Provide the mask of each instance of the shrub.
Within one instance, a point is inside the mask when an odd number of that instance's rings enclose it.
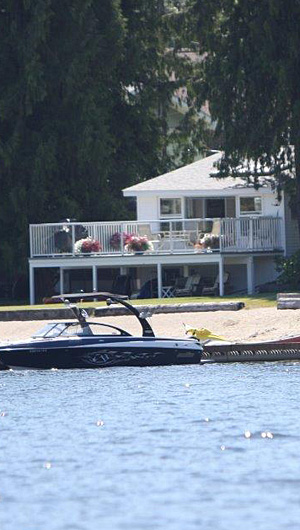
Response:
[[[276,259],[276,270],[280,273],[277,279],[277,283],[280,285],[285,285],[291,288],[300,288],[300,250],[288,258],[280,257]]]

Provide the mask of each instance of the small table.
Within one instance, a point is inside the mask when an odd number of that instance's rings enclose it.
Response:
[[[173,285],[169,285],[167,286],[163,286],[162,289],[162,298],[173,298],[174,296],[174,287]]]

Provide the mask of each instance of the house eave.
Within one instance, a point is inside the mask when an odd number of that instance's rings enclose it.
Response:
[[[252,195],[269,195],[270,193],[274,193],[271,187],[262,187],[257,190],[252,187],[232,187],[220,189],[221,188],[204,189],[206,190],[196,189],[175,189],[177,190],[172,189],[166,190],[167,189],[135,190],[125,189],[123,192],[124,197],[152,197],[150,196],[171,197],[185,196],[191,197],[220,196],[247,195],[251,194]]]

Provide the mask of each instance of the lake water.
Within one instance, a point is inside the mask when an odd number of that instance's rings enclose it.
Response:
[[[299,528],[300,508],[300,423],[299,416],[300,363],[284,363],[243,364],[63,371],[20,371],[0,372],[0,530],[200,530],[291,530]]]

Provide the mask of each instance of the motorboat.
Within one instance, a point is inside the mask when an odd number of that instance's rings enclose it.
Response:
[[[196,364],[200,364],[203,348],[200,341],[196,338],[178,338],[156,337],[150,324],[147,319],[149,315],[130,304],[125,297],[108,293],[97,293],[97,299],[105,300],[107,305],[116,304],[121,304],[138,319],[142,329],[141,336],[134,336],[119,327],[106,323],[93,323],[87,320],[88,315],[84,309],[75,304],[71,304],[66,295],[61,295],[60,299],[66,303],[73,313],[76,321],[54,322],[49,322],[29,340],[8,343],[0,345],[0,361],[3,367],[15,369],[66,369],[99,368],[119,366],[150,366]]]

